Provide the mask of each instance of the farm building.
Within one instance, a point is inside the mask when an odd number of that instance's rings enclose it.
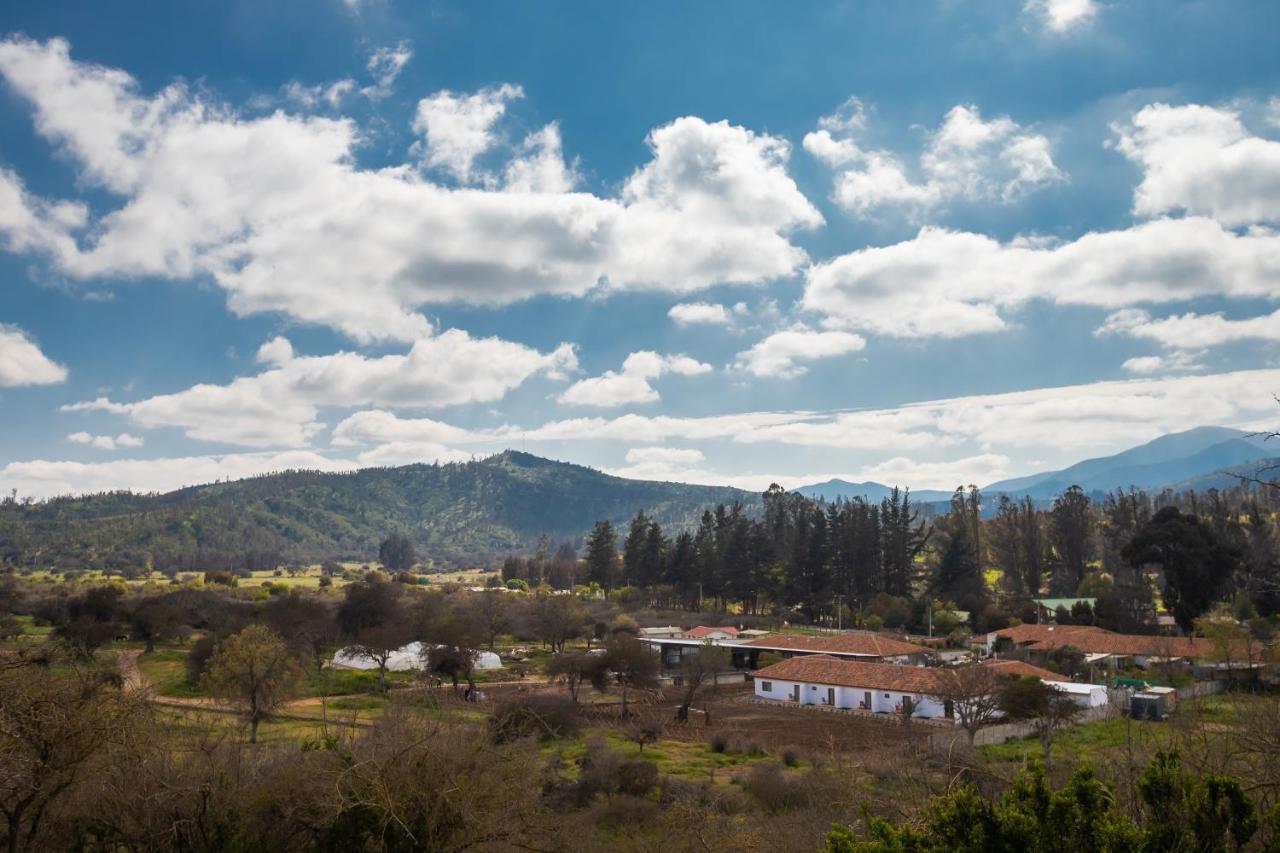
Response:
[[[812,654],[794,657],[760,669],[753,674],[755,695],[763,699],[793,702],[803,705],[824,705],[837,708],[866,710],[875,713],[909,713],[917,717],[932,718],[949,716],[944,705],[929,698],[939,688],[938,669],[917,666],[844,660],[821,654]]]
[[[707,626],[698,626],[684,633],[684,637],[691,639],[704,640],[708,639],[723,640],[737,639],[739,633],[737,628],[730,626],[709,627]]]
[[[413,670],[423,668],[422,653],[426,644],[415,642],[397,649],[387,660],[387,670],[396,672]],[[339,650],[332,659],[330,666],[341,669],[374,670],[378,668],[377,661],[359,651],[358,647],[348,647]],[[477,670],[495,670],[501,668],[501,660],[495,653],[484,651],[476,651],[473,664]]]
[[[1105,707],[1109,701],[1109,695],[1107,689],[1104,685],[1090,684],[1042,679],[1047,684],[1062,692],[1066,693],[1078,704],[1085,708]]]
[[[848,631],[848,632],[813,635],[785,634],[773,633],[747,639],[723,639],[711,637],[700,639],[688,637],[668,638],[640,637],[661,652],[664,667],[677,668],[683,655],[693,653],[703,644],[708,642],[731,649],[733,667],[739,669],[756,669],[761,653],[774,653],[786,658],[804,655],[827,655],[839,659],[910,664],[922,663],[930,652],[927,648],[868,631]]]

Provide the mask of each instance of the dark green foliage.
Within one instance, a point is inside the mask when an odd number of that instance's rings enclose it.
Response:
[[[1132,566],[1158,565],[1164,572],[1164,602],[1182,629],[1190,631],[1196,618],[1208,610],[1231,580],[1241,560],[1241,555],[1235,546],[1195,515],[1182,513],[1177,507],[1165,507],[1140,529],[1135,536],[1121,551]]]
[[[1062,788],[1051,790],[1042,766],[1033,765],[1021,773],[999,801],[990,801],[966,785],[934,799],[922,824],[895,824],[882,818],[867,816],[864,840],[848,826],[834,826],[826,838],[826,853],[890,853],[959,851],[963,853],[998,851],[1037,853],[1123,853],[1127,851],[1167,851],[1173,853],[1242,849],[1258,831],[1259,821],[1255,805],[1236,780],[1211,774],[1196,778],[1183,770],[1176,753],[1158,753],[1137,786],[1147,810],[1138,820],[1118,812],[1113,792],[1087,767],[1079,768]]]
[[[387,569],[395,573],[400,573],[409,571],[417,561],[417,555],[413,543],[405,535],[398,533],[393,533],[380,543],[378,554],[379,562]]]
[[[333,559],[370,560],[389,530],[403,531],[423,562],[460,567],[515,551],[531,551],[543,532],[555,540],[583,538],[599,518],[623,524],[640,509],[663,526],[693,525],[704,508],[716,503],[753,500],[750,494],[734,489],[620,479],[586,468],[510,451],[476,462],[363,470],[348,474],[295,471],[193,487],[161,495],[118,492],[24,504],[19,501],[0,501],[0,561],[24,567],[64,569],[103,569],[115,565],[172,572],[180,571],[273,569],[283,562],[304,564]]]

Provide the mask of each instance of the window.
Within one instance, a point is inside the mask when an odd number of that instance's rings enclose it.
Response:
[[[768,681],[761,682],[761,687],[763,692],[772,692],[772,682]]]

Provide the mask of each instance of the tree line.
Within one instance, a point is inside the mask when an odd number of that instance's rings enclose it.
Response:
[[[858,499],[823,502],[773,486],[762,495],[763,513],[752,514],[736,503],[705,511],[696,529],[666,528],[640,511],[623,531],[602,519],[588,536],[580,566],[567,542],[555,557],[510,558],[503,574],[561,586],[571,582],[597,584],[602,590],[639,589],[655,607],[737,609],[744,614],[788,614],[803,621],[848,623],[867,618],[889,627],[917,626],[938,609],[969,612],[972,625],[983,629],[1003,627],[1013,617],[1034,621],[1034,597],[1092,597],[1098,603],[1073,617],[1123,631],[1150,630],[1158,594],[1184,631],[1216,604],[1227,603],[1245,615],[1272,617],[1280,611],[1280,550],[1273,494],[1245,489],[1177,494],[1119,490],[1096,500],[1073,485],[1047,505],[1001,495],[988,500],[976,487],[958,488],[945,508],[920,507],[904,489],[876,503]]]

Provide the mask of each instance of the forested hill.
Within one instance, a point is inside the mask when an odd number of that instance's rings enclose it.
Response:
[[[111,493],[26,504],[10,501],[0,504],[0,564],[70,569],[87,568],[129,569],[152,564],[158,569],[255,568],[280,562],[297,563],[334,559],[367,560],[375,558],[380,541],[390,532],[403,531],[413,540],[421,557],[441,567],[475,563],[510,552],[531,550],[544,532],[552,541],[581,538],[599,518],[623,524],[641,510],[665,526],[695,525],[703,510],[719,503],[759,504],[760,496],[732,488],[622,479],[589,468],[509,451],[482,460],[462,463],[367,469],[345,474],[298,471],[193,487],[161,495]]]

